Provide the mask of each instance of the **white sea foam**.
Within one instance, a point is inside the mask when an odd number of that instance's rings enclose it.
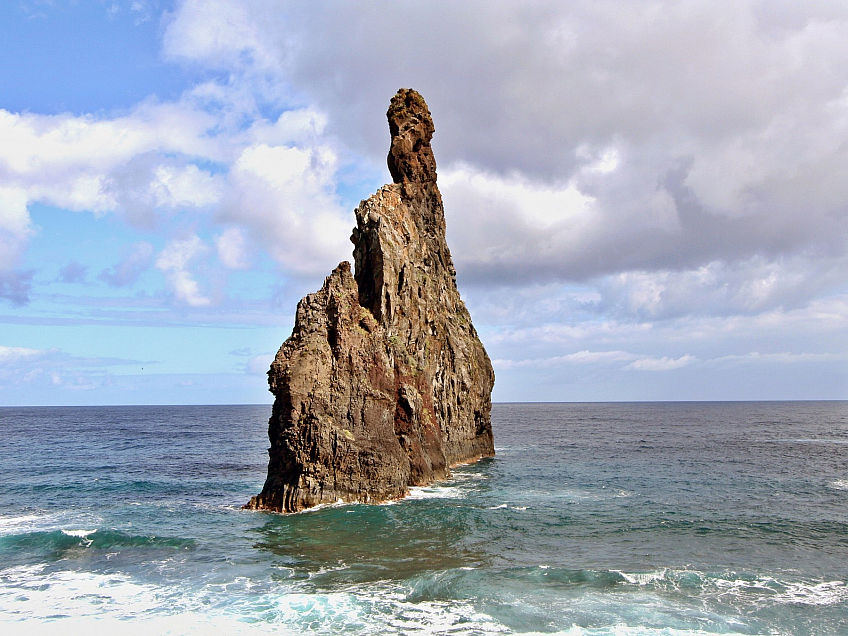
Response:
[[[38,565],[5,569],[0,574],[0,616],[25,620],[37,619],[45,620],[68,616],[79,618],[90,616],[114,615],[124,617],[131,617],[143,612],[154,611],[161,604],[154,586],[138,584],[123,575],[104,575],[85,572],[68,571],[48,572],[45,565]]]
[[[64,535],[81,538],[86,538],[90,535],[97,532],[97,529],[87,530],[69,530],[63,528],[61,531]]]
[[[316,512],[320,510],[331,508],[336,508],[351,505],[358,504],[358,501],[346,502],[340,498],[336,502],[326,503],[319,504],[305,509],[293,514],[302,514]]]
[[[183,634],[221,633],[236,634],[265,633],[288,634],[338,632],[404,634],[457,634],[502,633],[509,631],[496,620],[476,610],[470,601],[407,601],[408,589],[396,583],[382,582],[353,585],[339,592],[317,593],[296,588],[285,582],[265,580],[257,589],[245,576],[192,590],[184,587],[161,586],[138,582],[125,575],[69,571],[51,571],[47,565],[6,568],[0,572],[0,633],[43,634],[61,631],[88,634],[141,634],[160,633]]]
[[[233,616],[213,615],[203,612],[193,612],[174,615],[145,618],[129,622],[118,618],[66,618],[59,621],[31,622],[14,624],[12,633],[21,636],[43,636],[59,629],[72,634],[84,634],[92,636],[120,634],[130,636],[148,636],[152,634],[189,635],[202,634],[230,634],[237,636],[256,634],[274,634],[282,636],[292,636],[304,633],[332,633],[331,630],[308,630],[282,627],[277,623],[245,622]],[[412,621],[413,616],[406,620],[375,623],[368,628],[360,623],[355,623],[362,632],[388,634],[448,634],[460,636],[484,633],[504,634],[513,632],[503,625],[495,624],[480,629],[476,624],[457,625],[449,622],[450,618],[429,624],[416,626]],[[711,636],[714,632],[666,628],[651,628],[622,625],[606,628],[586,628],[575,626],[564,631],[552,632],[521,632],[527,636]],[[435,606],[430,612],[422,611],[422,618],[430,614],[438,616],[442,608]],[[728,636],[741,636],[741,633],[722,632]]]
[[[164,586],[138,582],[125,575],[52,570],[46,565],[11,568],[0,571],[0,632],[26,635],[67,631],[90,635],[120,633],[137,634],[160,633],[183,634],[221,633],[236,634],[271,633],[281,634],[318,633],[453,634],[510,633],[510,628],[478,608],[472,599],[409,600],[409,588],[401,583],[388,581],[354,584],[335,592],[316,592],[292,581],[271,580],[257,581],[245,576],[192,589],[181,586]],[[687,570],[660,570],[644,573],[618,572],[629,583],[642,589],[628,594],[647,594],[646,603],[654,598],[653,585],[675,584],[683,577],[697,575],[701,579],[705,595],[761,593],[772,602],[824,605],[840,602],[846,599],[846,585],[840,581],[811,584],[781,585],[773,579],[742,580],[731,576],[717,578]],[[707,633],[697,630],[639,627],[622,617],[619,623],[590,629],[576,626],[562,630],[559,634],[596,636],[623,636],[698,635]],[[590,593],[574,601],[588,609],[600,602],[604,607],[609,602]],[[519,597],[514,602],[534,612],[532,600]]]
[[[841,480],[836,480],[829,483],[828,486],[833,489],[840,490],[848,490],[848,479],[839,479]]]
[[[124,636],[149,636],[153,634],[187,635],[226,634],[236,636],[252,634],[279,634],[283,636],[298,634],[298,630],[281,630],[273,625],[248,623],[234,616],[209,615],[205,612],[194,612],[144,618],[131,621],[115,617],[66,617],[59,620],[32,620],[24,622],[0,624],[6,634],[13,634],[17,636],[43,636],[60,631],[67,634],[84,634],[88,636],[111,636],[118,633]]]
[[[490,479],[487,474],[479,472],[466,472],[454,469],[452,476],[448,483],[453,482],[480,481]]]
[[[417,500],[422,499],[461,499],[466,498],[469,492],[474,490],[472,483],[488,479],[488,475],[475,471],[465,471],[454,469],[451,479],[426,486],[418,486],[410,487],[409,493],[405,499]]]
[[[591,502],[604,501],[609,499],[624,498],[628,498],[633,496],[632,492],[621,489],[608,489],[604,486],[599,489],[584,489],[577,487],[570,488],[563,486],[554,491],[537,491],[536,495],[540,495],[546,499],[553,499],[568,500],[578,502]]]
[[[337,572],[346,570],[351,569],[349,565],[343,562],[339,562],[336,566],[332,566],[320,567],[316,570],[312,572],[308,573],[307,579],[310,579],[333,572]]]
[[[785,604],[796,604],[818,606],[834,605],[848,600],[848,585],[843,581],[831,581],[817,584],[793,584],[788,586],[786,591],[776,596],[775,601]]]
[[[422,499],[459,499],[464,498],[466,494],[463,489],[457,486],[446,486],[434,485],[436,486],[416,487],[410,487],[410,491],[407,499],[417,500]]]
[[[489,507],[488,509],[491,510],[509,509],[519,511],[526,511],[528,507],[526,506],[511,506],[505,503],[498,505]]]
[[[342,607],[347,606],[358,619],[358,624],[368,633],[415,634],[448,634],[467,635],[485,633],[510,633],[509,629],[498,621],[484,613],[477,611],[469,600],[435,601],[407,601],[407,589],[396,584],[385,583],[374,586],[373,584],[352,588],[347,599],[340,599]],[[344,620],[338,626],[348,628],[348,623]]]
[[[556,632],[552,634],[546,633],[546,636],[710,636],[716,633],[696,630],[665,628],[652,628],[636,626],[630,626],[622,624],[609,627],[597,628],[585,628],[578,626],[574,626],[568,630]],[[726,636],[742,636],[742,633],[734,632],[720,632]],[[524,636],[541,636],[542,632],[532,632]]]
[[[0,516],[0,536],[37,532],[58,530],[70,526],[96,526],[103,520],[95,514],[68,511],[60,511],[62,512],[8,516]]]
[[[759,596],[763,600],[780,604],[787,604],[820,606],[831,605],[848,601],[848,586],[844,581],[814,582],[783,582],[771,577],[766,576],[752,579],[743,578],[729,579],[716,578],[712,583],[717,589],[721,590],[721,595],[726,595],[754,597]]]
[[[628,573],[618,570],[612,570],[621,575],[628,583],[640,585],[640,586],[653,584],[667,578],[668,572],[667,568],[661,570],[644,573]]]
[[[12,516],[6,517],[0,516],[0,535],[7,534],[16,534],[23,530],[33,527],[46,518],[48,516],[31,514],[29,515]]]
[[[839,580],[823,582],[797,582],[781,581],[770,576],[750,577],[735,576],[730,573],[725,576],[715,576],[692,570],[679,570],[664,569],[645,573],[630,573],[619,570],[613,570],[624,578],[627,583],[642,586],[667,586],[678,590],[681,582],[694,576],[699,582],[704,597],[743,597],[756,604],[769,603],[822,606],[848,602],[848,583]]]

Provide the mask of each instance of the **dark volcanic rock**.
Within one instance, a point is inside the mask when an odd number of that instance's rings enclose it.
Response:
[[[326,279],[323,288],[299,301],[293,334],[281,347],[269,371],[269,385],[276,398],[269,424],[270,456],[268,475],[263,491],[247,504],[247,508],[294,512],[319,504],[341,501],[379,502],[405,496],[410,485],[424,485],[449,476],[450,466],[494,455],[490,416],[494,371],[456,288],[455,272],[445,237],[445,220],[430,141],[435,129],[424,99],[412,89],[401,89],[393,98],[387,114],[392,140],[387,163],[395,183],[383,187],[355,210],[357,226],[353,231],[355,278],[344,261]]]

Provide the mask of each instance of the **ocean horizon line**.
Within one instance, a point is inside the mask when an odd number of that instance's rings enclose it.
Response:
[[[492,401],[493,405],[571,404],[582,405],[618,404],[622,405],[633,404],[741,404],[750,403],[754,404],[775,403],[829,403],[848,402],[848,398],[788,398],[784,399],[711,399],[697,400],[693,399],[645,400],[540,400]],[[10,404],[0,405],[0,409],[10,408],[95,408],[194,407],[234,407],[238,406],[271,407],[273,402],[264,403],[238,402],[216,403],[136,403],[114,404]]]

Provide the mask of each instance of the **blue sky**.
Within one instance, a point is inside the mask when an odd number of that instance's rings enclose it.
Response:
[[[388,180],[386,106],[397,87],[414,86],[428,99],[437,127],[434,146],[460,289],[496,368],[495,400],[848,399],[848,53],[848,9],[835,3],[743,2],[720,6],[706,2],[291,3],[274,0],[16,0],[0,5],[0,344],[0,405],[269,402],[264,376],[274,352],[290,333],[296,303],[342,260],[351,258],[352,207]]]

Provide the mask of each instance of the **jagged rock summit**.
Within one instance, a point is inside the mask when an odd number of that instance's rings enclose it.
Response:
[[[323,503],[360,501],[374,503],[404,497],[409,488],[449,477],[451,466],[494,455],[490,415],[494,372],[457,290],[455,272],[445,237],[444,209],[436,181],[436,166],[430,143],[434,130],[431,114],[420,93],[402,88],[392,99],[387,115],[392,139],[387,163],[394,183],[384,186],[355,209],[357,225],[353,232],[355,275],[344,261],[327,277],[322,288],[299,301],[293,333],[280,349],[268,373],[270,389],[276,398],[269,424],[270,456],[267,479],[261,492],[244,507],[292,513]]]

